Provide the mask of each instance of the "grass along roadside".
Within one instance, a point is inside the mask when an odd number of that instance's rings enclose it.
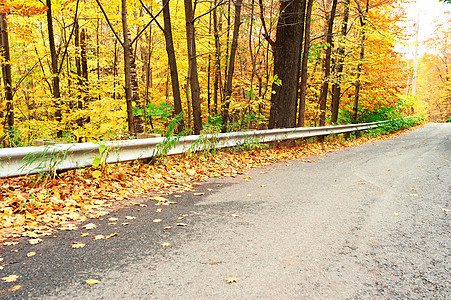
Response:
[[[177,193],[193,190],[196,183],[201,182],[210,177],[220,177],[235,176],[249,169],[285,160],[306,157],[389,138],[402,134],[409,129],[404,129],[390,134],[373,136],[371,132],[358,138],[346,140],[336,136],[329,137],[322,143],[318,143],[311,139],[304,141],[296,141],[276,143],[267,147],[251,144],[238,150],[224,149],[213,153],[207,152],[164,157],[155,164],[145,164],[137,162],[108,165],[102,171],[102,176],[97,176],[97,168],[88,168],[68,171],[57,178],[44,178],[34,175],[0,180],[0,242],[8,245],[10,239],[25,236],[35,243],[41,236],[49,235],[56,230],[75,230],[84,221],[90,218],[99,218],[108,214],[116,207],[134,204],[133,198],[140,197],[162,201],[158,195]]]

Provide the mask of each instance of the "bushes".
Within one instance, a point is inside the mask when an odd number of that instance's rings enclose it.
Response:
[[[399,130],[404,129],[421,124],[424,120],[423,117],[419,116],[413,116],[415,117],[411,117],[401,118],[389,120],[376,128],[372,129],[367,132],[367,135],[372,137],[384,134],[388,134]]]

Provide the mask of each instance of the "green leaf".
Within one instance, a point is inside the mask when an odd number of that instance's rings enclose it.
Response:
[[[103,173],[99,170],[96,170],[92,172],[92,176],[97,179],[98,178],[100,178],[102,174]]]
[[[96,168],[100,166],[101,162],[101,157],[95,157],[92,163],[92,166]]]
[[[102,144],[99,145],[99,151],[101,155],[106,149],[106,145]]]

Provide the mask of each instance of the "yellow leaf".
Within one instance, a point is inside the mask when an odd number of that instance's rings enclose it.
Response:
[[[97,179],[98,178],[100,178],[102,174],[100,170],[96,170],[92,172],[92,176]]]
[[[27,252],[27,257],[31,257],[37,254],[35,253],[37,252],[29,252],[28,254]]]
[[[85,237],[91,235],[88,233],[82,233],[81,232],[80,237]]]
[[[92,223],[90,223],[85,225],[82,227],[86,229],[90,230],[88,229],[93,229],[97,227],[98,226]]]
[[[193,193],[194,196],[200,196],[206,194],[204,193]]]
[[[172,245],[169,243],[166,242],[162,243],[158,243],[163,247],[169,247]]]
[[[129,220],[136,219],[136,217],[132,216],[125,216],[125,218]]]
[[[9,276],[1,278],[3,281],[8,282],[12,282],[16,281],[19,277],[16,275],[9,275]]]
[[[96,235],[94,238],[95,240],[104,239],[104,236],[102,235]]]
[[[88,285],[93,285],[99,283],[100,281],[93,279],[89,279],[85,281]]]
[[[118,233],[113,233],[104,237],[106,238],[104,239],[108,239],[114,236],[118,235]]]
[[[37,244],[43,240],[39,238],[35,238],[37,239],[31,239],[30,238],[29,243],[33,245],[36,244]]]
[[[118,221],[118,218],[114,217],[112,217],[108,219],[110,221],[115,222],[113,221]]]
[[[25,218],[26,216],[26,220],[27,219],[35,220],[35,216],[34,215],[30,213],[26,213]]]
[[[176,223],[176,226],[183,226],[181,227],[185,226],[188,226],[188,224],[182,223]]]
[[[153,221],[154,223],[158,223],[162,221],[162,219],[154,219]]]
[[[153,200],[156,200],[162,202],[168,201],[169,200],[163,197],[157,196],[152,197]]]
[[[86,245],[83,243],[77,242],[73,242],[72,244],[72,248],[82,248]]]
[[[21,287],[21,285],[16,285],[11,288],[7,290],[9,291],[13,291],[11,292],[19,290]]]
[[[231,283],[235,283],[239,281],[239,279],[235,277],[230,277],[226,279],[226,282],[230,284]]]

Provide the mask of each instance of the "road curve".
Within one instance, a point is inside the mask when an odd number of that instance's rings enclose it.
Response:
[[[155,212],[159,207],[150,202],[147,207],[134,206],[118,211],[110,215],[130,225],[108,225],[108,219],[91,221],[99,226],[87,237],[80,237],[80,231],[60,232],[36,245],[21,244],[1,248],[0,257],[4,257],[2,277],[13,274],[19,276],[15,283],[0,282],[0,298],[81,299],[311,299],[451,299],[450,253],[451,177],[451,124],[429,124],[425,127],[395,138],[309,158],[281,163],[257,169],[236,178],[211,180],[195,189],[198,194],[186,193],[177,198],[170,196],[178,205],[164,206],[162,212]],[[93,240],[95,234],[110,234],[116,232],[117,236],[104,240]],[[83,249],[72,249],[70,245],[75,241],[87,243]],[[90,278],[99,280],[99,284],[87,285],[84,281]],[[7,291],[15,285],[22,285],[17,291]],[[26,253],[36,251],[36,256],[27,258]],[[130,215],[137,219],[125,219]]]

